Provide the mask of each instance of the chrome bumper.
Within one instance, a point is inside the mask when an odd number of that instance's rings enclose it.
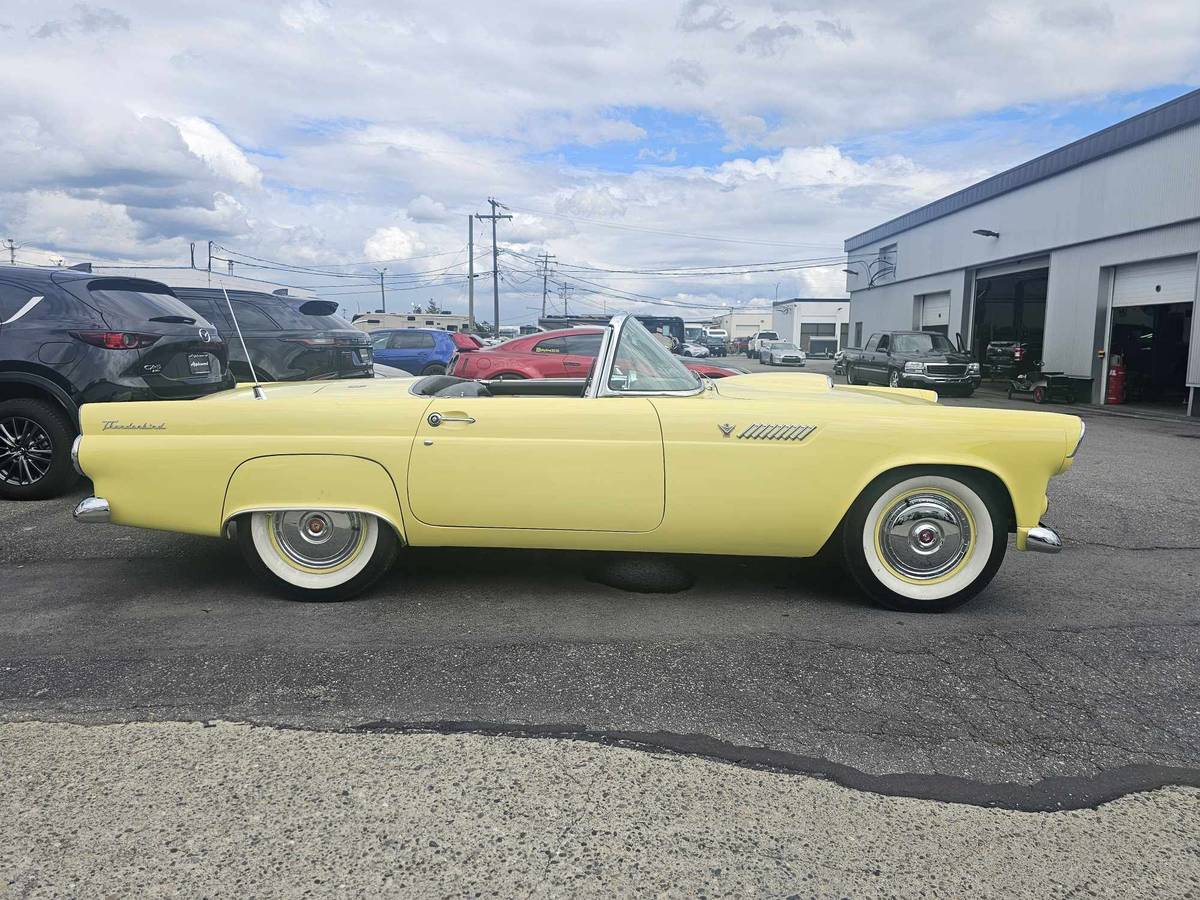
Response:
[[[1043,526],[1039,526],[1029,529],[1026,540],[1026,550],[1034,552],[1047,553],[1059,553],[1062,548],[1062,541],[1058,534],[1051,528]]]
[[[96,497],[89,497],[81,500],[73,512],[75,520],[83,523],[94,524],[110,523],[110,508],[107,499]]]
[[[949,376],[924,374],[925,373],[902,373],[901,378],[902,383],[910,382],[925,385],[952,385],[961,386],[970,384],[977,388],[981,385],[981,376],[977,375]]]

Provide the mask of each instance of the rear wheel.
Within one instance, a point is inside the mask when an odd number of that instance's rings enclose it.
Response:
[[[858,498],[845,519],[843,530],[843,551],[848,570],[862,589],[878,604],[886,608],[906,612],[944,612],[963,604],[989,585],[1003,559],[1007,547],[1008,513],[1006,500],[985,478],[966,472],[910,469],[886,474],[871,484]]]
[[[52,498],[68,491],[79,480],[70,460],[70,447],[76,433],[65,411],[51,402],[30,398],[17,398],[0,403],[0,498],[11,500],[38,500]]]
[[[1035,403],[1042,404],[1046,402],[1046,389],[1042,386],[1038,386],[1033,389],[1033,398]]]
[[[856,379],[856,375],[853,365],[847,365],[845,369],[845,376],[846,380],[849,385],[856,385],[859,383]]]
[[[390,525],[369,514],[349,511],[321,510],[278,510],[251,513],[239,518],[236,539],[249,567],[289,599],[312,602],[334,602],[350,599],[375,583],[394,562],[399,542]]]
[[[423,369],[421,373],[422,376],[435,375],[441,375],[446,373],[446,366],[441,364],[430,364]]]

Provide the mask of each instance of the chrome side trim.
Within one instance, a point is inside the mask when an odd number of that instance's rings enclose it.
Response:
[[[86,476],[80,465],[79,460],[79,452],[82,439],[82,435],[77,435],[74,440],[71,447],[70,456],[74,470],[81,476]]]
[[[0,326],[7,325],[17,321],[25,315],[40,303],[44,299],[44,295],[40,295],[33,297],[28,301],[8,319],[0,323]]]
[[[1026,547],[1028,551],[1053,554],[1061,551],[1063,545],[1060,536],[1052,529],[1045,526],[1040,526],[1029,529],[1026,541]]]
[[[791,424],[753,423],[736,436],[740,439],[802,441],[810,434],[817,429],[815,425]]]
[[[82,500],[75,509],[73,514],[76,521],[88,524],[102,524],[110,522],[111,518],[109,503],[106,499],[98,497],[89,497]]]
[[[1086,431],[1086,423],[1082,420],[1080,420],[1081,429],[1080,432],[1079,437],[1073,449],[1067,458],[1072,459],[1075,457],[1083,443]]]

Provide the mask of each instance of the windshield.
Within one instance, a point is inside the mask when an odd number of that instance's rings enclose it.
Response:
[[[615,363],[609,379],[608,388],[613,391],[645,392],[688,391],[697,389],[700,385],[699,379],[680,363],[662,343],[633,317],[626,319],[620,331],[615,356]]]
[[[771,349],[780,350],[795,350],[797,349],[794,343],[781,341],[771,343]]]
[[[933,333],[903,333],[894,335],[892,348],[893,352],[914,353],[919,353],[935,351],[942,352],[952,352],[954,348],[947,338],[939,334]]]

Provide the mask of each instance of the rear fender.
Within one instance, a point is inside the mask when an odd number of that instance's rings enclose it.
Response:
[[[402,542],[406,542],[403,518],[395,485],[386,469],[372,460],[351,456],[315,455],[281,455],[257,457],[246,461],[237,468],[228,482],[222,516],[222,532],[234,517],[251,512],[288,509],[319,509],[356,511],[374,515],[391,525]]]

